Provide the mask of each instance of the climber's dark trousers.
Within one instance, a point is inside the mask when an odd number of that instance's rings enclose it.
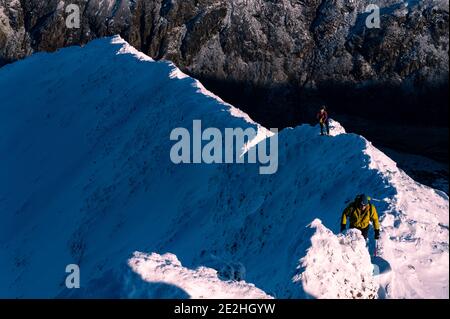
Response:
[[[367,227],[363,229],[357,228],[355,226],[355,229],[357,229],[361,231],[362,235],[363,236],[366,241],[368,237],[369,227]]]
[[[325,123],[320,123],[321,131],[321,135],[325,134],[324,133],[324,128],[326,128],[326,131],[328,135],[330,134],[329,131],[329,121],[327,121],[329,120],[325,121]]]

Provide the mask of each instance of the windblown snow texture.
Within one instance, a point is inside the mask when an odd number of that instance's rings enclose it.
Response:
[[[314,234],[311,238],[312,245],[308,250],[306,256],[302,258],[299,266],[300,274],[294,277],[294,282],[300,282],[305,292],[314,297],[333,299],[341,298],[354,299],[364,298],[369,299],[377,298],[378,294],[378,284],[373,275],[374,271],[374,267],[371,263],[371,259],[360,231],[356,230],[349,230],[345,236],[341,235],[337,236],[323,226],[319,219],[315,219],[311,225],[315,230]]]
[[[201,267],[195,270],[185,269],[175,255],[171,254],[160,255],[156,254],[148,255],[136,252],[129,262],[130,267],[146,281],[151,282],[163,282],[177,286],[190,293],[190,297],[197,299],[207,298],[222,299],[248,298],[249,299],[270,299],[271,297],[267,295],[253,285],[240,281],[224,281],[220,280],[217,271],[211,268]]]
[[[321,137],[318,128],[305,125],[279,132],[279,171],[273,175],[259,175],[259,164],[174,165],[170,160],[170,131],[176,127],[191,128],[193,119],[201,119],[203,127],[232,128],[258,127],[262,137],[268,132],[250,120],[246,115],[207,92],[198,81],[184,75],[170,63],[154,61],[133,49],[119,37],[95,40],[83,48],[71,47],[52,54],[38,54],[0,69],[0,216],[0,297],[134,297],[195,296],[211,297],[209,290],[221,291],[220,287],[247,286],[220,275],[223,270],[240,264],[239,278],[254,286],[252,294],[280,298],[331,297],[336,289],[345,292],[351,287],[339,279],[327,292],[321,278],[310,274],[319,266],[314,263],[314,255],[327,261],[332,247],[343,249],[336,254],[347,254],[351,260],[361,256],[363,271],[368,272],[367,254],[356,241],[356,251],[337,243],[340,215],[347,201],[362,192],[371,195],[381,217],[383,230],[381,235],[382,257],[391,264],[392,272],[380,278],[367,278],[370,292],[376,279],[379,298],[448,298],[449,264],[448,197],[443,193],[418,184],[397,168],[396,164],[361,136],[347,133],[334,121],[334,136]],[[136,251],[161,256],[169,253],[181,274],[198,274],[198,267],[212,268],[208,291],[191,291],[191,277],[175,288],[171,279],[152,272],[144,276],[127,263]],[[79,264],[81,271],[81,289],[69,291],[65,286],[66,264]],[[316,218],[321,220],[314,223],[323,243],[310,225]],[[148,283],[157,274],[162,283]],[[351,266],[341,269],[352,276]],[[297,269],[300,260],[305,261],[303,269]],[[237,290],[233,297],[246,297]],[[352,281],[351,285],[358,288],[363,284]],[[296,281],[298,274],[308,282]],[[321,271],[335,271],[324,266]]]

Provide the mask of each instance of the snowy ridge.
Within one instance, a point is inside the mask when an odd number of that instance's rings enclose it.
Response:
[[[218,102],[218,103],[227,107],[229,113],[233,116],[244,119],[246,122],[257,125],[257,134],[255,138],[247,143],[242,151],[243,155],[250,148],[254,146],[266,138],[272,136],[272,132],[254,121],[244,112],[230,104],[225,102],[219,97],[206,89],[200,81],[194,80],[193,86],[199,90],[196,92],[212,98]],[[154,60],[136,49],[130,45],[119,36],[113,37],[111,43],[115,44],[124,45],[119,51],[118,54],[130,54],[142,61],[149,61],[153,62]],[[180,70],[175,64],[168,62],[169,65],[172,69],[170,76],[171,79],[177,79],[182,80],[190,77]]]
[[[154,62],[154,60],[148,56],[141,52],[136,49],[130,45],[119,36],[118,36],[111,38],[111,44],[121,45],[120,46],[122,47],[118,50],[117,54],[129,54],[141,61]],[[178,74],[183,73],[173,65],[174,69],[171,75],[171,77],[176,77],[172,75],[173,74]],[[180,76],[176,78],[182,79],[183,77]]]
[[[218,293],[232,290],[234,298],[247,289],[277,298],[317,298],[342,297],[371,298],[376,280],[378,298],[448,298],[448,197],[443,193],[418,184],[396,167],[395,163],[360,136],[348,133],[336,122],[332,122],[332,136],[319,136],[319,128],[305,125],[279,132],[279,171],[274,175],[262,176],[254,164],[198,165],[175,165],[169,160],[171,130],[176,127],[191,128],[193,120],[201,119],[203,127],[230,128],[261,128],[244,114],[205,91],[198,81],[184,75],[171,63],[154,61],[134,49],[118,37],[95,40],[82,48],[71,47],[52,54],[38,54],[0,69],[0,155],[0,213],[3,219],[0,227],[0,297],[42,297],[71,296],[64,285],[66,264],[77,263],[82,271],[82,288],[76,296],[94,298],[116,296],[115,291],[121,290],[120,297],[144,296],[156,299],[172,288],[175,280],[161,271],[162,261],[170,256],[169,274],[185,277],[184,294],[202,296],[203,292],[190,291],[194,283],[189,276],[200,276],[200,282]],[[337,236],[340,216],[346,202],[362,191],[371,196],[381,218],[382,227],[380,256],[388,261],[393,271],[361,282],[342,279],[354,276],[355,270],[347,263],[343,275],[335,276],[332,269],[313,262],[316,257],[329,262],[331,252],[351,260],[361,259],[360,272],[365,277],[369,271],[368,254],[351,231],[345,237]],[[243,265],[244,282],[228,282],[215,274],[229,265]],[[103,289],[105,282],[121,286]],[[167,286],[149,285],[156,279]],[[140,278],[130,277],[129,271],[139,274]],[[133,256],[136,251],[153,254]],[[321,280],[334,281],[328,285],[320,284]],[[373,240],[369,244],[369,253],[373,253]],[[261,139],[269,133],[262,129]],[[335,291],[346,292],[337,297]],[[314,275],[319,268],[321,276]]]
[[[449,198],[444,192],[421,185],[413,180],[397,167],[396,163],[368,142],[365,152],[371,159],[369,167],[379,172],[396,190],[396,195],[391,199],[383,199],[391,204],[384,214],[381,224],[384,230],[381,241],[383,245],[385,259],[393,261],[394,274],[400,276],[403,280],[394,280],[388,285],[388,289],[396,292],[393,297],[407,296],[411,298],[438,298],[443,295],[448,297],[449,243],[449,234],[448,230],[449,218]],[[437,291],[435,287],[441,287]]]
[[[162,282],[180,287],[192,298],[197,299],[209,298],[207,299],[238,299],[242,298],[249,299],[273,299],[253,285],[240,281],[223,281],[218,278],[217,271],[211,268],[201,267],[195,270],[190,270],[183,267],[175,255],[167,253],[162,256],[154,253],[150,255],[136,252],[132,258],[128,262],[129,266],[146,281],[151,282]]]
[[[374,299],[378,297],[378,284],[376,280],[373,276],[374,267],[371,263],[370,256],[366,247],[364,239],[359,231],[355,230],[349,230],[344,237],[343,235],[336,236],[328,229],[323,226],[319,219],[317,219],[312,222],[310,227],[315,229],[315,233],[311,238],[312,245],[307,251],[306,256],[301,259],[298,269],[300,269],[300,274],[294,277],[294,282],[300,282],[305,292],[317,298],[332,299]]]

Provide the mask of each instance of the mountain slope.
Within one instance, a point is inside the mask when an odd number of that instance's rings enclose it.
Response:
[[[93,41],[83,48],[71,47],[54,54],[38,54],[0,69],[0,152],[2,159],[0,170],[0,214],[3,220],[0,226],[0,297],[117,297],[117,291],[130,291],[127,262],[136,251],[160,254],[173,253],[184,267],[193,270],[200,266],[216,269],[219,273],[231,265],[242,265],[245,270],[245,280],[271,296],[279,298],[320,297],[296,282],[298,261],[307,255],[315,232],[308,226],[318,217],[325,228],[338,233],[340,214],[347,201],[363,191],[373,197],[382,219],[382,235],[383,257],[391,264],[392,273],[377,279],[380,285],[379,296],[389,298],[448,298],[448,197],[443,193],[418,184],[397,168],[395,163],[360,136],[348,134],[334,121],[333,137],[318,136],[318,128],[305,125],[280,132],[278,172],[273,175],[259,175],[259,164],[174,165],[170,160],[170,132],[177,127],[191,128],[195,119],[202,119],[202,127],[258,129],[263,137],[268,132],[239,111],[206,91],[199,82],[187,77],[170,63],[154,61],[131,47],[119,37]],[[78,264],[81,269],[81,289],[72,292],[65,288],[66,264]],[[363,270],[370,262],[367,256],[361,256]],[[312,253],[327,254],[313,245]],[[165,295],[150,293],[144,296]]]
[[[200,267],[194,271],[184,268],[175,256],[171,254],[166,254],[162,256],[155,254],[149,256],[141,253],[135,253],[129,262],[130,267],[146,281],[171,283],[172,285],[177,286],[190,293],[189,297],[196,299],[206,298],[223,299],[231,299],[236,298],[247,299],[272,299],[253,285],[249,285],[241,281],[222,281],[218,276],[216,270],[203,267]]]

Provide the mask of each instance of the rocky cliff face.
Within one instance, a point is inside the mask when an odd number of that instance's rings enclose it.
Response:
[[[199,79],[210,89],[249,113],[257,121],[269,127],[286,127],[313,120],[318,104],[327,103],[333,114],[349,128],[364,134],[376,142],[447,159],[448,131],[448,0],[434,1],[370,0],[86,0],[0,0],[0,65],[22,58],[36,51],[52,51],[71,44],[83,44],[96,37],[119,34],[137,48],[156,59],[171,59],[185,72]],[[78,4],[81,14],[81,24],[79,29],[66,28],[66,7],[70,4]],[[367,28],[365,9],[370,2],[380,6],[380,28]]]

